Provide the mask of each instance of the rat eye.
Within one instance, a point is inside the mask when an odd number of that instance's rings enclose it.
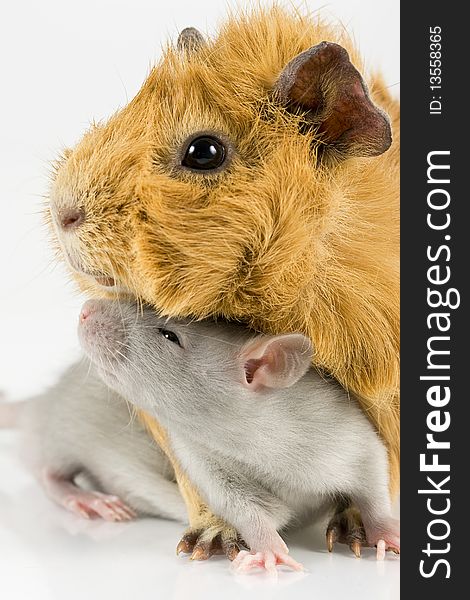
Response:
[[[166,339],[176,344],[181,347],[181,344],[178,337],[174,332],[161,328],[158,329],[159,333]]]
[[[222,165],[226,158],[226,149],[222,142],[214,137],[205,135],[196,138],[190,142],[182,161],[182,165],[193,170],[199,170],[206,171],[216,169]]]

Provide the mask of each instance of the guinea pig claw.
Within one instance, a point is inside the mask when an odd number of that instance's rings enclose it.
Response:
[[[198,544],[194,549],[190,557],[190,560],[194,560],[199,561],[207,560],[212,555],[210,544]]]
[[[358,559],[359,558],[361,557],[361,546],[360,542],[356,540],[357,541],[353,541],[350,545],[350,548]]]
[[[177,546],[176,551],[177,556],[181,553],[189,554],[193,551],[201,531],[189,531],[184,534]]]
[[[217,527],[210,527],[206,529],[191,529],[187,530],[175,549],[178,556],[180,553],[191,554],[190,559],[199,561],[207,559],[216,554],[224,554],[231,562],[235,559],[239,552],[241,547],[239,537],[236,531],[226,526],[225,528]]]
[[[240,551],[240,547],[236,540],[231,539],[224,540],[222,535],[219,535],[211,540],[198,540],[195,546],[192,554],[190,558],[192,560],[206,560],[216,554],[224,554],[230,561],[234,560]]]
[[[361,558],[361,548],[368,545],[367,543],[366,534],[362,520],[359,511],[353,507],[348,507],[334,514],[327,527],[326,538],[328,552],[332,552],[335,542],[347,544],[357,558]]]
[[[326,540],[328,552],[332,552],[334,547],[334,544],[337,540],[337,534],[336,529],[332,528],[327,530],[326,535]]]
[[[235,541],[231,540],[227,541],[222,540],[222,550],[226,557],[231,561],[235,560],[239,553],[241,549],[240,545]]]

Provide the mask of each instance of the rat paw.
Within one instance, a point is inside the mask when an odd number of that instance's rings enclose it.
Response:
[[[256,568],[261,568],[272,574],[276,574],[277,572],[276,565],[285,565],[296,571],[302,571],[304,570],[303,566],[292,558],[285,552],[262,551],[258,552],[249,552],[242,549],[232,563],[234,570],[238,573],[245,573]]]
[[[332,553],[335,542],[347,544],[356,557],[360,559],[361,553],[361,548],[369,545],[367,541],[366,532],[359,511],[353,507],[348,507],[343,510],[335,514],[328,523],[326,534],[326,539],[328,551]]]
[[[242,541],[236,530],[224,523],[217,526],[210,526],[206,528],[189,528],[184,534],[177,546],[176,553],[178,554],[182,553],[191,554],[190,559],[199,561],[206,560],[213,555],[220,554],[224,554],[231,562],[235,559],[239,553],[242,546],[246,546]]]
[[[115,522],[128,521],[137,517],[136,513],[116,496],[112,495],[108,495],[94,491],[88,491],[77,489],[77,491],[64,496],[62,503],[66,509],[80,516],[88,519],[93,518],[101,518],[107,521]]]
[[[390,550],[396,554],[400,554],[400,540],[399,521],[391,518],[381,523],[366,527],[369,546],[376,546],[377,550],[376,554],[377,560],[384,560],[387,549]]]

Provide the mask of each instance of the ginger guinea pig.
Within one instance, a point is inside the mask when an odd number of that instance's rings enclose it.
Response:
[[[244,322],[253,329],[271,334],[299,331],[310,337],[316,350],[314,362],[361,398],[362,405],[389,447],[393,481],[397,481],[398,452],[399,316],[398,196],[398,103],[391,98],[380,78],[363,80],[361,58],[342,29],[277,8],[230,17],[214,40],[206,40],[194,29],[183,31],[176,46],[168,47],[134,99],[105,123],[93,126],[76,146],[58,162],[51,189],[49,212],[57,241],[81,288],[97,294],[128,293],[152,305],[162,316],[202,318],[219,315]]]

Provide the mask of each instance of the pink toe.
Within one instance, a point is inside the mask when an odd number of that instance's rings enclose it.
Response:
[[[378,541],[377,546],[377,552],[376,556],[378,561],[383,561],[385,558],[386,549],[386,545],[385,541],[382,539]]]
[[[304,571],[304,570],[303,564],[299,563],[289,556],[283,556],[282,559],[282,563],[279,564],[284,564],[289,567],[296,571]]]
[[[236,569],[241,563],[243,560],[245,556],[249,555],[249,552],[245,550],[240,550],[240,551],[237,556],[232,562],[232,567]]]
[[[276,558],[274,554],[272,553],[267,553],[264,563],[265,568],[267,572],[273,573],[277,573],[276,566]]]

